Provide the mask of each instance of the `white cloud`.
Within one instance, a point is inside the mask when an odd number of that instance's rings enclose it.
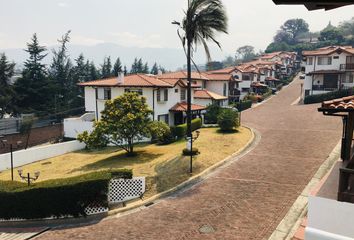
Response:
[[[60,7],[65,8],[69,6],[69,4],[65,2],[59,2],[57,5]]]
[[[162,40],[161,35],[157,34],[150,34],[145,36],[143,35],[139,35],[129,32],[112,32],[108,34],[112,36],[115,38],[115,42],[123,46],[131,47],[152,48],[163,48]]]
[[[71,37],[70,42],[74,44],[82,45],[91,46],[98,44],[106,42],[104,40],[88,37],[87,37],[80,35],[74,35],[72,36]]]

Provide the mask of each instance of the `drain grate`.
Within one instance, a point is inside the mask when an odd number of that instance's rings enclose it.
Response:
[[[200,227],[199,230],[200,233],[205,234],[211,233],[215,232],[215,230],[212,226],[208,225],[204,225]]]

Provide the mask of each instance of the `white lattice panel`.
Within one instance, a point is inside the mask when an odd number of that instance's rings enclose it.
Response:
[[[145,177],[134,177],[136,178],[128,179],[112,179],[109,184],[108,202],[112,203],[119,203],[141,197],[145,191]]]
[[[102,213],[108,212],[110,210],[106,207],[100,206],[88,206],[87,208],[86,206],[85,213],[88,215],[92,215]]]

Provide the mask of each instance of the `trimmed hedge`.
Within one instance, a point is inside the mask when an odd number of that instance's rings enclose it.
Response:
[[[178,125],[172,128],[171,128],[174,135],[175,136],[179,138],[185,137],[187,133],[187,125],[186,123],[184,124]],[[202,120],[199,118],[197,118],[192,120],[191,125],[192,131],[194,131],[202,127]]]
[[[195,148],[193,147],[191,151],[189,149],[185,148],[183,150],[182,154],[185,156],[192,156],[190,155],[194,156],[200,154],[199,150],[197,149],[199,148]]]
[[[270,97],[271,95],[272,97],[272,91],[270,88],[267,92],[262,95],[262,100],[264,100]]]
[[[222,132],[229,132],[233,130],[238,127],[239,127],[239,113],[236,111],[232,109],[223,109],[223,111],[219,114],[218,119],[218,124]]]
[[[117,170],[110,170],[91,173],[69,178],[61,179],[56,179],[35,183],[28,187],[26,183],[5,181],[0,181],[0,214],[0,219],[10,219],[14,218],[25,219],[36,219],[52,217],[61,217],[72,216],[77,217],[82,216],[86,216],[85,208],[93,204],[108,207],[107,199],[108,187],[108,183],[111,178],[132,178],[132,170],[123,169]]]
[[[247,100],[243,101],[235,103],[235,106],[238,110],[240,112],[252,107],[252,103],[254,103],[250,100]]]
[[[353,95],[354,89],[352,88],[348,89],[345,89],[331,92],[322,94],[310,95],[305,97],[304,102],[304,104],[308,104],[319,103],[330,100],[344,97]]]

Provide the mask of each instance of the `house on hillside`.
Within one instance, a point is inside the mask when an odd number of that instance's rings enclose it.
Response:
[[[146,74],[137,74],[126,76],[122,74],[121,76],[81,83],[78,85],[84,88],[85,98],[85,109],[87,114],[78,119],[65,119],[64,124],[64,131],[66,137],[76,138],[77,134],[86,130],[92,130],[92,122],[94,119],[99,120],[106,101],[122,95],[126,92],[135,92],[145,97],[148,105],[153,112],[152,119],[165,122],[170,126],[182,124],[186,122],[187,100],[187,82],[185,78],[175,77],[181,74],[176,72],[174,76],[172,73],[162,76],[158,76]],[[202,112],[206,107],[198,104],[194,104],[194,91],[192,91],[192,113],[194,118],[202,116]],[[195,82],[191,85],[193,89],[199,89],[202,87]],[[192,76],[198,79],[198,76]]]
[[[354,49],[350,46],[330,46],[311,51],[303,51],[303,60],[305,67],[305,73],[306,75],[304,83],[304,96],[319,94],[333,91],[341,89],[352,88],[354,85]]]

